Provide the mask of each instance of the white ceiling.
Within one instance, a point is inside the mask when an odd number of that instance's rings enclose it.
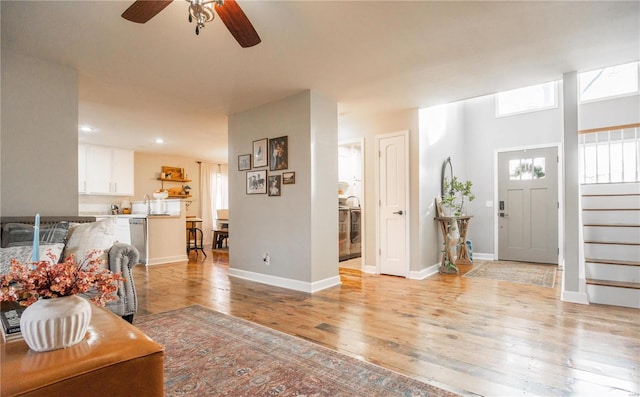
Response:
[[[210,162],[227,162],[227,116],[310,88],[338,102],[341,117],[360,117],[368,113],[434,105],[557,79],[566,71],[583,71],[640,59],[640,2],[595,1],[574,2],[400,1],[238,1],[261,37],[263,43],[245,50],[239,46],[217,17],[196,37],[193,24],[187,22],[187,3],[177,0],[146,24],[130,23],[119,16],[133,1],[1,1],[2,47],[76,68],[80,76],[79,124],[93,126],[99,131],[89,134],[81,133],[79,141],[188,156]],[[152,143],[155,137],[163,137],[167,143],[161,146]]]

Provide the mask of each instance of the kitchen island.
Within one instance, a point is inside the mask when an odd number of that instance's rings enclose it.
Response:
[[[188,257],[185,248],[185,244],[186,218],[183,210],[180,215],[151,215],[147,216],[148,243],[148,255],[147,265],[152,265],[188,261]]]

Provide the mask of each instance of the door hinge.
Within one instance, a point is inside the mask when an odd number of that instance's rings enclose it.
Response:
[[[559,256],[559,248],[557,248],[557,253]]]
[[[381,256],[381,249],[379,249],[379,256]]]
[[[557,202],[557,207],[559,210],[559,202]]]
[[[557,163],[559,163],[559,155],[557,155]]]

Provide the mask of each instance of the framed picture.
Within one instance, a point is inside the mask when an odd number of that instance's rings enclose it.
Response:
[[[295,184],[295,172],[284,172],[282,175],[282,184]]]
[[[281,175],[270,175],[268,178],[268,196],[280,196],[281,194]]]
[[[239,171],[250,170],[251,168],[251,154],[247,154],[243,155],[239,155],[238,158],[238,169]]]
[[[269,160],[270,170],[283,170],[288,168],[288,137],[286,136],[272,139],[269,140]]]
[[[267,179],[266,181],[267,174],[267,170],[259,170],[257,171],[248,171],[246,174],[246,179],[247,183],[246,190],[246,194],[263,194],[267,193]]]
[[[180,181],[185,178],[184,177],[184,169],[179,167],[162,166],[161,176],[161,179],[172,180],[176,180]]]
[[[264,139],[253,141],[253,150],[252,154],[253,158],[253,168],[259,167],[263,167],[268,165],[268,160],[267,145],[268,139],[264,137]]]

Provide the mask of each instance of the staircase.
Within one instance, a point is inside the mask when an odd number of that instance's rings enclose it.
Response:
[[[595,303],[636,308],[640,308],[640,183],[602,184],[590,184],[582,185],[582,210],[586,282],[589,301]]]

